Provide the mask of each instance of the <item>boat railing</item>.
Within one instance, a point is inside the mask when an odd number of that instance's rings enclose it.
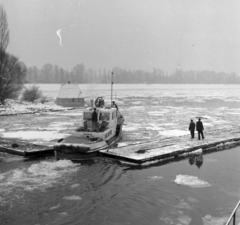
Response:
[[[238,211],[239,205],[240,207],[240,199],[236,206],[232,212],[232,213],[227,222],[226,225],[238,225],[239,224],[239,220],[238,223],[237,223],[236,219],[236,215]]]

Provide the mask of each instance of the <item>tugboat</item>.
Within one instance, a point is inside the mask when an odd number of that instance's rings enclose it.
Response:
[[[91,106],[83,110],[82,121],[82,126],[75,130],[75,132],[60,142],[54,145],[55,158],[60,159],[69,159],[73,161],[88,159],[97,156],[99,151],[110,147],[116,145],[118,141],[122,138],[122,127],[124,122],[124,118],[118,109],[116,105],[105,106],[103,97],[98,97],[95,101]],[[95,110],[96,119],[94,122],[93,118],[93,114]],[[111,104],[112,102],[112,94],[111,95]],[[112,87],[110,92],[112,93]]]

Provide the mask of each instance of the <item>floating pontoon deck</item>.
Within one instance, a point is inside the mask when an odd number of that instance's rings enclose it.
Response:
[[[186,156],[194,151],[202,149],[203,154],[221,150],[227,148],[231,148],[235,146],[240,145],[240,130],[221,130],[221,132],[210,133],[206,133],[206,137],[204,140],[190,139],[190,135],[186,135],[179,137],[173,137],[145,142],[133,144],[126,146],[114,148],[110,148],[105,150],[100,150],[99,155],[104,157],[113,158],[117,160],[121,160],[135,163],[140,164],[150,161],[157,160],[164,160],[173,158],[177,158],[182,156]],[[49,146],[38,145],[32,144],[28,142],[14,139],[6,139],[0,138],[0,152],[4,152],[12,154],[19,155],[26,157],[32,157],[48,155],[54,155],[53,147]]]
[[[149,161],[158,160],[162,160],[172,158],[176,158],[180,156],[185,156],[194,151],[201,149],[203,153],[217,151],[221,149],[233,147],[240,144],[240,131],[230,131],[226,132],[222,132],[222,136],[216,133],[206,134],[206,138],[202,140],[194,139],[190,139],[190,135],[186,135],[179,137],[175,137],[152,141],[138,144],[139,143],[126,146],[104,150],[100,151],[102,156],[118,159],[135,163],[144,163]]]

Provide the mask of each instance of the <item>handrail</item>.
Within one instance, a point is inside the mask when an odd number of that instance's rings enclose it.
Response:
[[[227,225],[229,225],[232,220],[233,217],[233,225],[235,225],[236,212],[238,208],[240,205],[240,199],[233,211],[226,224]]]

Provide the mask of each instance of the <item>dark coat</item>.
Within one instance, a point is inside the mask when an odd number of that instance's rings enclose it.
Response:
[[[189,126],[189,130],[193,130],[194,132],[195,128],[195,123],[193,122],[191,122]]]
[[[196,127],[197,131],[201,131],[204,130],[203,123],[200,121],[199,120],[196,124]]]
[[[95,110],[92,115],[92,121],[93,121],[97,122],[98,118],[97,113]]]

